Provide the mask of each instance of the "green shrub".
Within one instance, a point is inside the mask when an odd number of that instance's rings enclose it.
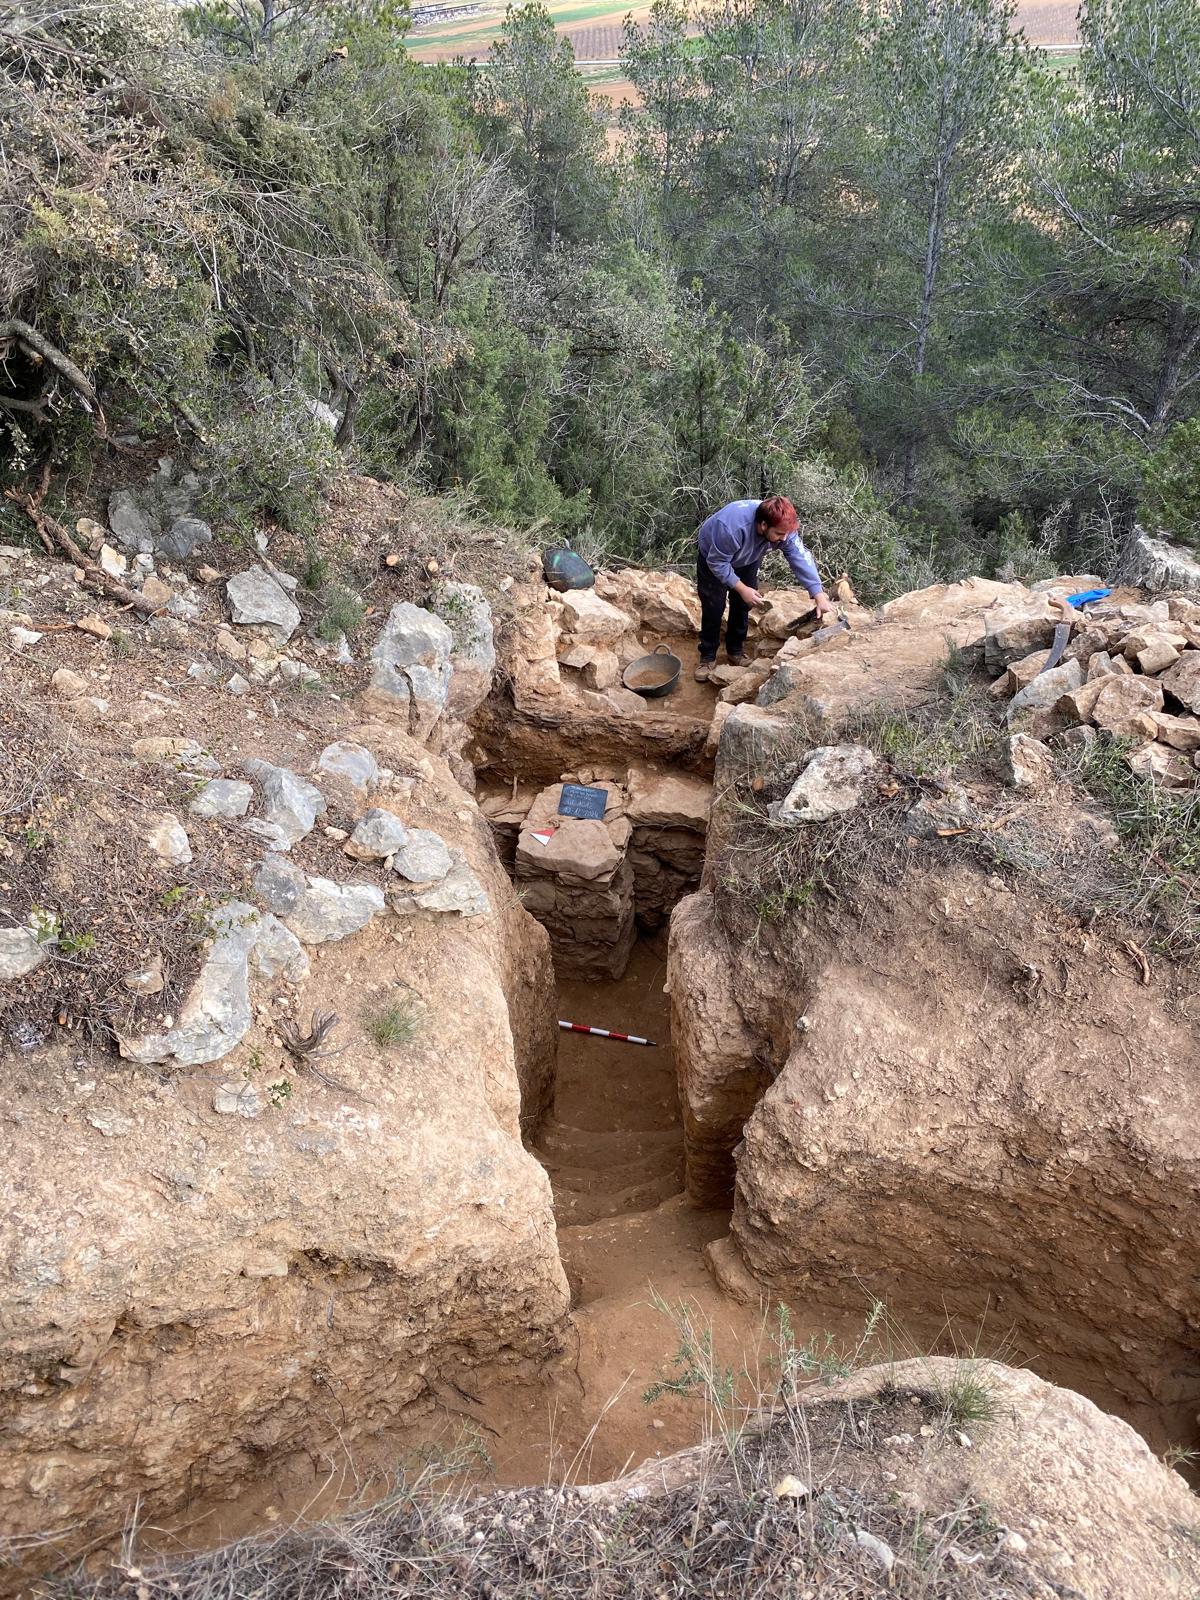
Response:
[[[1176,424],[1168,433],[1165,441],[1150,459],[1146,472],[1143,507],[1146,518],[1171,538],[1195,549],[1200,549],[1200,418]]]
[[[343,465],[328,427],[313,415],[300,388],[257,382],[244,402],[230,403],[207,435],[202,468],[206,488],[201,512],[218,528],[251,534],[259,519],[267,516],[300,535],[311,536],[317,532],[321,508]]]

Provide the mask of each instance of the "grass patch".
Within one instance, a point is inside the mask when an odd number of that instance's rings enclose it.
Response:
[[[1200,952],[1200,791],[1168,791],[1130,771],[1127,759],[1132,743],[1102,735],[1069,758],[1069,771],[1081,788],[1101,804],[1120,838],[1111,879],[1101,903],[1103,910],[1151,928],[1156,948],[1175,958],[1193,957]]]
[[[379,1011],[372,1014],[365,1020],[365,1029],[369,1038],[380,1048],[390,1049],[408,1045],[414,1041],[420,1030],[419,1019],[411,1007],[400,1001],[393,1001]]]
[[[947,1428],[964,1431],[986,1425],[994,1421],[999,1409],[994,1387],[989,1381],[985,1370],[975,1362],[961,1363],[950,1378],[934,1387],[933,1395],[941,1414],[941,1421]]]

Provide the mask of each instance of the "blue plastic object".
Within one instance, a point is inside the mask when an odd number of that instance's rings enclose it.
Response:
[[[1080,592],[1067,597],[1067,602],[1074,607],[1078,608],[1107,597],[1112,593],[1111,588],[1097,588],[1091,590]]]

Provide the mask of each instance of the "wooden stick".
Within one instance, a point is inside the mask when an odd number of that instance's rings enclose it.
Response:
[[[42,485],[37,495],[7,489],[4,496],[26,511],[47,549],[53,551],[55,544],[84,574],[84,581],[90,588],[110,596],[126,607],[134,609],[144,616],[153,616],[162,612],[162,607],[122,584],[86,557],[64,527],[41,507],[41,499],[45,492],[47,475],[43,474]]]

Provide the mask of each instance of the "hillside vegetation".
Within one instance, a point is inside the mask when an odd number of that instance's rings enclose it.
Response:
[[[622,65],[640,95],[615,149],[545,8],[513,9],[486,65],[419,66],[404,52],[405,13],[385,0],[199,1],[26,1],[0,27],[4,161],[0,179],[0,471],[17,494],[48,473],[51,500],[77,515],[89,497],[148,471],[157,453],[184,454],[202,473],[209,519],[249,529],[265,515],[315,538],[322,495],[345,465],[469,495],[492,516],[659,560],[680,554],[701,513],[730,496],[778,487],[793,494],[826,564],[849,567],[868,599],[937,571],[1101,566],[1137,516],[1192,539],[1199,505],[1200,205],[1193,176],[1200,139],[1200,19],[1191,0],[1095,0],[1083,16],[1080,70],[1056,74],[1023,40],[1003,0],[926,0],[899,8],[850,0],[751,0],[694,7],[663,0],[625,30]],[[5,536],[28,525],[10,503]]]

